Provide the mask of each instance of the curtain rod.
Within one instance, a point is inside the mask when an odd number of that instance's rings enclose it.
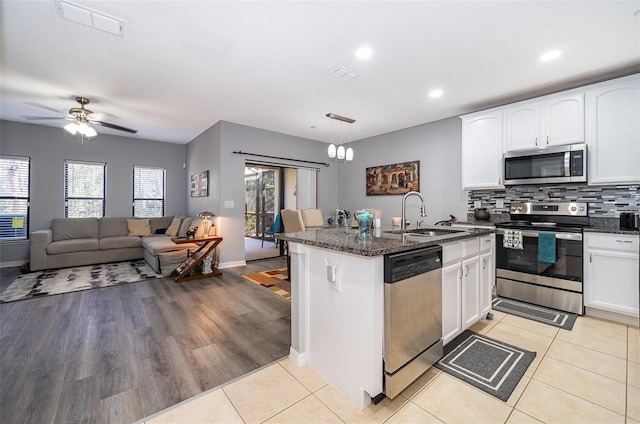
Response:
[[[234,154],[240,154],[260,157],[264,157],[274,159],[286,160],[300,162],[305,163],[309,163],[321,165],[328,167],[330,166],[330,164],[326,162],[321,162],[305,160],[301,160],[297,159],[282,157],[273,156],[261,154],[249,153],[241,151],[233,151]]]

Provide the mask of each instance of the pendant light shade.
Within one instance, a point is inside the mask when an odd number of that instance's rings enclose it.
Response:
[[[347,162],[351,162],[353,160],[354,152],[352,148],[350,147],[349,146],[346,150],[346,160]]]
[[[331,158],[335,158],[336,156],[336,145],[333,143],[331,143],[328,148],[328,157]]]
[[[343,145],[339,145],[337,149],[337,158],[338,160],[342,160],[345,159],[345,149]]]

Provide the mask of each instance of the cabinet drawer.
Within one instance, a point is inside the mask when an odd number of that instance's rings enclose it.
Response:
[[[488,235],[479,238],[480,247],[480,251],[482,252],[486,252],[491,250],[492,246],[493,235]]]
[[[476,237],[474,238],[462,241],[463,247],[463,255],[465,258],[477,255],[480,250],[480,237]]]
[[[638,253],[639,249],[639,238],[636,236],[617,234],[595,234],[587,233],[585,235],[586,243],[585,243],[588,248],[593,248],[634,253]]]
[[[460,261],[463,256],[463,244],[460,242],[455,242],[451,243],[441,244],[443,251],[443,266],[453,262]]]

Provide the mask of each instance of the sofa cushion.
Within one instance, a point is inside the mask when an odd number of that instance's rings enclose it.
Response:
[[[150,224],[150,226],[152,234],[156,234],[156,230],[160,229],[164,229],[168,228],[173,218],[172,216],[164,216],[162,217],[153,217],[149,218]]]
[[[141,238],[137,236],[118,236],[116,237],[104,237],[99,240],[99,249],[104,250],[137,247],[142,247]]]
[[[51,222],[51,229],[53,233],[53,241],[87,238],[93,238],[97,239],[99,236],[99,229],[98,218],[54,218]]]
[[[177,236],[182,222],[182,218],[180,217],[174,217],[171,223],[165,232],[166,235],[171,236]]]
[[[99,238],[109,237],[128,236],[129,232],[128,228],[127,219],[123,217],[104,217],[99,220]]]
[[[129,232],[128,235],[131,236],[146,236],[151,235],[151,231],[149,219],[127,219],[127,223]]]
[[[161,252],[188,250],[186,249],[195,250],[200,246],[194,243],[187,243],[177,244],[173,242],[169,236],[156,235],[154,236],[146,237],[142,238],[142,247],[154,256]]]
[[[59,254],[80,252],[89,251],[97,251],[99,248],[98,238],[79,238],[77,239],[55,241],[49,244],[46,249],[47,253],[52,255]]]
[[[178,237],[186,237],[186,232],[191,228],[192,228],[191,224],[194,218],[192,217],[183,217],[182,222],[178,233]]]

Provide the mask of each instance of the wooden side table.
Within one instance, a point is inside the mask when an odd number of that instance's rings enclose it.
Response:
[[[199,248],[188,256],[171,274],[172,277],[176,277],[175,281],[179,283],[202,278],[222,275],[222,273],[217,267],[217,263],[212,263],[212,272],[205,274],[197,271],[194,275],[191,275],[191,271],[197,268],[207,256],[222,242],[223,238],[218,236],[212,236],[210,237],[196,238],[188,239],[183,237],[177,238],[172,238],[172,241],[177,244],[190,243],[200,243]]]

